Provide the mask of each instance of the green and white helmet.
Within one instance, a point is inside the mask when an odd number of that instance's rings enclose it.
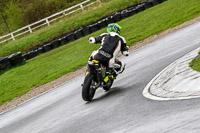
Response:
[[[120,35],[120,31],[121,27],[116,23],[111,23],[113,24],[109,24],[107,27],[107,31],[108,33],[113,32],[115,32]]]

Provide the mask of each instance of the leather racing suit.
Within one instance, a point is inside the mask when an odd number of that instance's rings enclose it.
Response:
[[[125,38],[121,36],[114,32],[109,32],[111,33],[104,33],[99,36],[100,37],[93,38],[95,37],[90,37],[89,40],[90,43],[101,43],[101,47],[96,51],[93,52],[89,60],[93,60],[93,59],[97,60],[101,63],[108,68],[113,68],[115,63],[119,64],[120,65],[120,69],[117,71],[120,71],[120,73],[124,70],[125,66],[125,63],[122,62],[117,59],[116,58],[116,57],[120,51],[121,51],[123,55],[128,56],[129,52],[128,53],[129,48],[127,47]]]

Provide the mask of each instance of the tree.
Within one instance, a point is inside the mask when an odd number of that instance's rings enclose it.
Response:
[[[4,8],[4,13],[5,13],[7,17],[7,21],[10,27],[11,31],[13,31],[23,26],[22,23],[23,25],[23,18],[22,9],[17,5],[19,4],[16,4],[14,0],[11,0],[10,2],[6,4],[6,11]]]

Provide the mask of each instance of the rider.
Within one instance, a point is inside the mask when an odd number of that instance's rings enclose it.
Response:
[[[118,64],[120,67],[120,69],[116,70],[119,72],[117,73],[122,73],[124,71],[125,67],[125,63],[121,61],[120,61],[116,58],[117,54],[121,51],[121,52],[124,56],[128,56],[129,54],[128,49],[129,51],[129,47],[126,45],[126,41],[124,37],[120,36],[120,31],[121,27],[116,23],[112,23],[107,26],[107,32],[109,33],[104,33],[99,36],[100,37],[93,38],[95,37],[90,37],[89,40],[90,43],[101,43],[101,47],[96,51],[94,51],[90,57],[89,61],[96,60],[97,60],[105,66],[110,69],[112,69],[114,68],[114,64]],[[115,72],[114,77],[118,76],[117,75]]]

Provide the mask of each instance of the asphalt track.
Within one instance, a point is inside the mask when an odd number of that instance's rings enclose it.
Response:
[[[180,132],[185,133],[200,133],[200,99],[179,100],[169,101],[156,101],[145,98],[142,94],[143,89],[154,76],[167,66],[184,55],[197,48],[200,47],[200,23],[197,23],[190,26],[145,46],[131,53],[129,57],[125,57],[119,58],[127,64],[126,70],[115,81],[111,91],[105,93],[101,88],[97,91],[93,101],[88,103],[84,102],[81,97],[81,83],[83,82],[84,76],[80,76],[50,91],[19,106],[18,107],[0,115],[0,133],[176,133]]]

